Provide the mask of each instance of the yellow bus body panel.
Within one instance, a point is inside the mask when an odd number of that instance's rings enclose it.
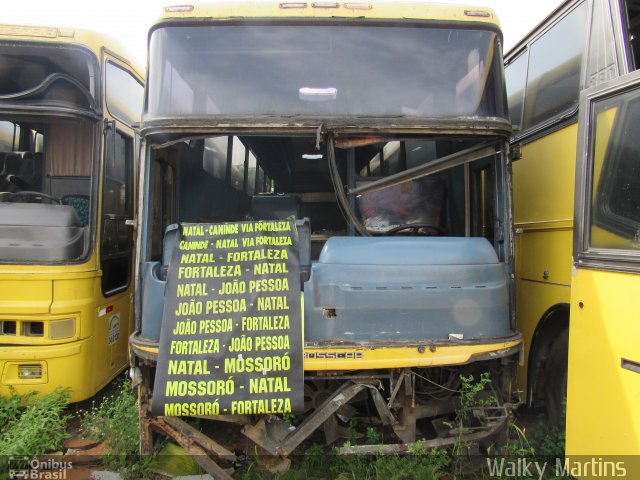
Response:
[[[132,330],[132,294],[130,288],[121,293],[105,299],[101,291],[101,272],[95,269],[95,255],[83,264],[58,266],[36,265],[0,265],[0,320],[16,322],[16,335],[3,335],[0,351],[0,395],[9,395],[12,389],[20,393],[36,390],[40,393],[49,393],[59,386],[70,389],[71,401],[81,401],[91,396],[110,381],[126,366],[128,358],[128,336]],[[73,336],[57,339],[50,338],[50,321],[75,319]],[[18,370],[20,365],[37,366],[42,373],[40,378],[18,378]],[[23,326],[29,322],[43,323],[43,334],[39,336],[26,335]],[[118,314],[120,322],[116,336],[110,329],[110,318]]]
[[[566,451],[569,456],[584,455],[602,456],[609,455],[638,455],[640,451],[640,374],[622,367],[622,358],[640,363],[640,275],[583,269],[578,269],[572,285],[567,406],[567,436]],[[637,476],[630,476],[626,478],[640,478],[640,468]]]
[[[17,314],[39,314],[48,313],[51,307],[53,296],[53,282],[49,280],[21,279],[5,279],[0,276],[0,312],[9,312]]]
[[[442,21],[484,23],[490,24],[499,28],[499,22],[495,13],[492,9],[475,6],[453,5],[439,3],[398,2],[389,1],[385,2],[336,2],[334,8],[325,8],[313,7],[314,3],[298,2],[289,2],[305,6],[296,8],[282,8],[281,5],[287,5],[288,2],[241,2],[192,3],[188,4],[193,9],[183,8],[179,11],[168,11],[166,6],[161,18],[162,20],[178,18],[221,19],[237,20],[241,19],[276,18],[302,18],[309,17],[332,18],[360,18],[401,19],[405,21],[409,19],[420,19]],[[348,8],[348,5],[358,6],[358,8]]]
[[[514,218],[516,231],[515,250],[516,266],[516,318],[517,328],[523,335],[525,350],[525,361],[518,374],[518,387],[526,392],[528,359],[532,340],[537,327],[546,312],[559,305],[569,305],[572,261],[573,217],[577,124],[572,124],[522,146],[522,158],[513,163]]]

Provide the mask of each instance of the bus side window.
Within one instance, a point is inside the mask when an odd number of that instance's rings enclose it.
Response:
[[[625,94],[612,105],[606,102],[598,105],[595,114],[595,130],[592,134],[595,140],[593,150],[593,190],[591,196],[591,214],[592,222],[589,235],[589,246],[596,248],[630,250],[640,249],[640,179],[640,139],[634,133],[640,119],[640,96],[637,90]]]
[[[532,43],[529,52],[528,71],[522,127],[526,130],[546,122],[559,115],[576,107],[578,101],[584,39],[586,25],[587,5],[583,2],[539,38]]]

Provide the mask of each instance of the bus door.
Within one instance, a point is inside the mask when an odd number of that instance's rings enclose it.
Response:
[[[110,361],[98,366],[100,371],[98,381],[105,377],[112,376],[114,370],[119,370],[127,363],[128,337],[132,330],[133,320],[133,282],[134,232],[135,178],[137,151],[136,133],[131,126],[140,120],[141,99],[143,88],[138,78],[134,77],[127,64],[106,52],[103,56],[104,88],[103,159],[101,189],[101,209],[99,234],[101,277],[99,284],[102,301],[98,308],[96,347]]]
[[[640,451],[640,151],[640,72],[636,72],[585,91],[581,96],[579,125],[580,139],[576,178],[574,249],[574,267],[572,280],[567,409],[567,456],[596,455],[607,461],[606,455],[637,455]]]

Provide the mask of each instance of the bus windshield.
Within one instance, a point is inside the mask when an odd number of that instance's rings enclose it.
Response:
[[[0,121],[0,262],[55,262],[80,259],[86,253],[90,220],[90,201],[94,132],[95,126],[92,122],[76,120],[24,120],[14,121],[5,118]]]
[[[395,26],[379,23],[371,25],[289,24],[264,23],[236,25],[161,26],[152,32],[150,43],[150,71],[146,120],[159,117],[236,116],[288,116],[334,118],[342,116],[432,118],[507,118],[498,36],[494,31],[426,26],[422,24]]]

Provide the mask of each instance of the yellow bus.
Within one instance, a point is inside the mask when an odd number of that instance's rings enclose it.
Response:
[[[564,423],[564,403],[567,381],[568,344],[574,353],[579,349],[596,358],[601,338],[594,330],[592,340],[573,345],[573,326],[570,320],[576,312],[571,309],[572,255],[574,220],[574,184],[578,134],[578,104],[580,91],[636,69],[640,56],[637,44],[638,13],[634,1],[614,1],[570,0],[563,3],[538,26],[505,55],[510,117],[517,130],[512,139],[516,264],[517,326],[524,336],[525,360],[518,376],[520,388],[526,392],[526,401],[531,406],[545,406],[550,420],[559,425]]]
[[[153,431],[167,434],[185,446],[209,472],[224,476],[205,454],[234,459],[234,454],[178,417],[201,416],[204,430],[228,445],[239,433],[272,454],[288,455],[319,428],[329,444],[347,432],[350,421],[365,417],[389,430],[388,444],[344,448],[341,453],[401,451],[422,438],[426,448],[474,441],[487,450],[508,421],[511,378],[520,355],[521,335],[514,329],[511,193],[508,142],[510,136],[499,25],[492,10],[474,7],[394,2],[318,2],[240,3],[170,6],[150,31],[146,100],[141,126],[145,155],[141,163],[136,324],[132,338],[132,377],[140,387],[144,452],[153,448]],[[250,255],[281,255],[281,250],[247,250],[237,241],[226,254],[226,240],[203,239],[206,231],[229,233],[268,226],[286,230],[293,221],[299,249],[300,281],[288,282],[302,297],[301,316],[247,313],[254,302],[271,312],[259,291],[245,302],[241,294],[253,288],[241,267]],[[263,389],[240,384],[239,369],[256,367],[264,377],[273,374],[278,359],[299,354],[280,329],[303,320],[304,333],[297,367],[304,367],[304,381],[290,393],[305,399],[297,412],[261,400],[292,385],[278,376]],[[478,381],[487,373],[492,381],[477,409],[469,417],[460,437],[452,431],[464,378]],[[256,345],[272,337],[267,356],[250,363]],[[207,278],[228,275],[234,279],[213,290]],[[159,368],[169,355],[182,355],[165,370]],[[189,389],[216,392],[196,399]],[[229,412],[215,407],[231,396]],[[215,380],[218,368],[226,373],[223,386]],[[301,414],[297,428],[288,423],[292,414]],[[287,270],[280,261],[264,264]],[[222,334],[239,332],[226,343]],[[280,305],[287,312],[293,296]]]
[[[133,257],[135,185],[139,139],[133,127],[140,117],[144,87],[142,73],[128,61],[125,52],[112,38],[84,30],[22,25],[0,25],[0,394],[52,391],[59,386],[70,390],[72,402],[90,397],[123,370],[128,362],[128,337],[133,325]]]
[[[640,72],[633,72],[583,91],[580,100],[578,155],[576,174],[574,253],[571,289],[571,323],[569,335],[569,354],[566,449],[574,475],[581,478],[614,477],[638,478],[640,474],[640,410],[637,403],[640,398],[640,326],[638,319],[640,279],[640,176],[638,122],[640,115]]]

